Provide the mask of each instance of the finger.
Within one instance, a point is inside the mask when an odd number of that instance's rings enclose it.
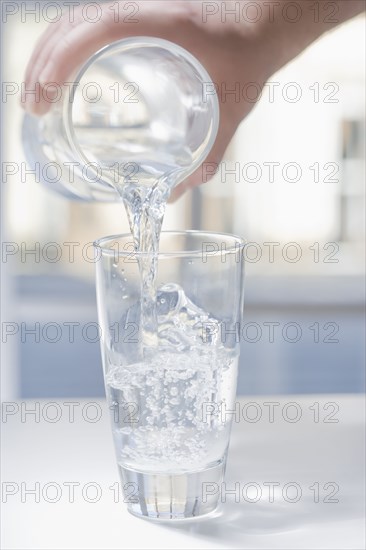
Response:
[[[75,20],[72,24],[64,18],[54,33],[48,30],[37,45],[37,51],[32,57],[32,63],[29,68],[30,74],[28,88],[33,89],[38,81],[42,87],[49,83],[54,83],[62,86],[71,74],[96,51],[106,45],[116,40],[136,34],[136,26],[120,20],[115,21],[114,13],[107,4],[103,11],[103,17],[95,24],[85,20],[80,9],[76,14]],[[156,3],[152,2],[139,7],[139,17],[138,34],[147,36],[152,35],[158,36],[162,34],[166,39],[172,31],[172,25],[167,21],[161,20],[160,12],[156,10]],[[47,95],[51,95],[48,102],[41,93],[38,103],[30,96],[25,104],[25,108],[33,114],[42,114],[48,111],[52,103],[52,92],[47,91]],[[169,6],[172,13],[178,12],[173,4]]]
[[[139,12],[139,18],[138,27],[122,20],[114,21],[113,12],[105,9],[103,16],[96,24],[91,23],[84,20],[64,35],[54,47],[46,65],[39,78],[41,83],[54,82],[61,84],[85,61],[98,50],[104,46],[122,38],[136,36],[137,29],[140,36],[161,35],[166,36],[166,30],[172,26],[169,20],[162,22],[160,12],[154,11],[150,7],[150,11]]]
[[[54,36],[49,38],[47,46],[39,56],[33,68],[29,83],[26,88],[33,90],[38,81],[42,88],[51,83],[62,86],[67,79],[77,68],[80,64],[84,61],[95,51],[109,42],[107,34],[103,26],[103,32],[96,34],[90,33],[90,23],[85,22],[72,29],[60,29]],[[40,94],[37,102],[34,96],[27,97],[25,105],[26,109],[34,114],[43,114],[51,107],[51,102],[44,99],[44,94]]]
[[[28,65],[26,79],[26,90],[34,90],[39,83],[41,74],[47,64],[56,44],[65,39],[65,37],[70,31],[70,23],[66,20],[56,28],[49,28],[41,39]],[[21,97],[26,109],[34,114],[42,114],[47,111],[51,104],[45,100],[41,92],[37,97],[31,94]],[[48,91],[47,96],[51,95]]]
[[[50,24],[48,28],[38,42],[27,67],[27,82],[34,84],[34,83],[39,81],[40,73],[46,64],[53,51],[55,45],[60,40],[75,26],[79,25],[82,20],[82,13],[80,8],[74,12],[74,16],[72,22],[66,12],[57,24]]]
[[[26,84],[29,84],[35,64],[37,63],[37,60],[47,45],[47,43],[52,36],[54,36],[61,24],[61,21],[57,21],[59,22],[49,24],[45,32],[41,35],[36,44],[32,54],[28,62],[25,73],[25,80]]]
[[[170,203],[174,202],[184,194],[188,190],[207,182],[214,176],[215,172],[208,172],[204,169],[204,165],[210,163],[217,166],[221,161],[230,142],[235,132],[237,125],[235,124],[228,124],[224,112],[222,112],[218,135],[211,151],[209,155],[197,170],[196,170],[185,180],[172,190],[169,200]]]
[[[111,40],[109,34],[108,27],[99,25],[95,29],[93,33],[89,22],[83,22],[65,35],[62,40],[58,41],[53,50],[52,55],[43,69],[40,75],[39,80],[43,85],[49,82],[54,82],[61,84],[90,56],[102,47],[108,44]]]
[[[169,202],[170,204],[175,202],[185,193],[188,188],[191,188],[191,184],[187,183],[189,179],[188,177],[187,180],[186,180],[173,189],[168,200],[168,204]]]
[[[36,76],[37,67],[39,62],[38,61],[43,52],[48,51],[48,43],[52,38],[58,34],[60,26],[60,22],[49,25],[47,29],[42,35],[38,41],[31,57],[27,65],[25,76],[24,87],[22,87],[21,98],[21,107],[33,113],[35,111],[34,107],[40,99],[40,91],[39,83],[37,88],[38,75]],[[42,111],[41,106],[38,111]],[[35,91],[34,95],[30,92]]]

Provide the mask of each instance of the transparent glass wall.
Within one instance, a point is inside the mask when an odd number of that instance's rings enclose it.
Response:
[[[169,207],[164,224],[165,229],[201,229],[236,233],[247,238],[247,322],[261,326],[263,336],[256,343],[248,334],[243,343],[242,373],[238,390],[243,393],[261,392],[316,391],[319,387],[333,391],[361,391],[362,293],[365,235],[364,204],[365,197],[364,144],[365,27],[361,16],[322,38],[286,67],[272,77],[261,93],[261,99],[237,132],[214,179]],[[20,12],[3,24],[3,80],[10,85],[3,107],[3,184],[2,205],[3,227],[3,271],[8,282],[4,321],[18,324],[18,334],[7,336],[6,348],[9,366],[5,375],[10,393],[29,395],[102,395],[98,343],[89,342],[80,332],[80,347],[65,334],[54,346],[44,338],[38,343],[33,336],[22,335],[21,322],[33,329],[36,324],[79,322],[81,327],[96,321],[94,298],[94,264],[87,259],[92,256],[90,242],[104,235],[129,231],[122,205],[93,205],[67,201],[42,187],[36,176],[28,171],[21,145],[21,121],[20,90],[28,57],[47,22],[21,22]],[[271,344],[264,332],[266,322],[280,323],[280,330],[288,322],[297,322],[306,334],[297,346],[288,348],[286,338]],[[304,353],[310,363],[326,364],[329,368],[324,375],[329,382],[319,386],[316,370],[304,381],[300,373],[290,385],[291,367]],[[320,341],[331,332],[323,326],[335,322],[341,337],[339,345],[317,355],[314,323],[319,323]],[[338,368],[337,386],[332,385],[331,368],[336,356],[342,356]],[[234,93],[245,94],[248,101],[255,101],[256,88],[234,89]],[[308,308],[313,301],[315,310],[308,314]]]

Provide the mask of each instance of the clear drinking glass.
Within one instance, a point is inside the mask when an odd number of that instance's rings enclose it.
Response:
[[[140,344],[140,330],[141,286],[139,264],[147,255],[135,251],[131,235],[106,237],[95,243],[96,258],[98,311],[102,334],[101,343],[106,394],[111,413],[112,428],[120,476],[129,511],[139,516],[166,519],[190,518],[213,512],[218,505],[219,491],[213,491],[223,480],[231,426],[231,415],[226,413],[234,407],[239,353],[239,331],[243,308],[243,281],[244,277],[243,240],[235,236],[205,232],[188,231],[184,232],[162,232],[158,260],[157,293],[158,347],[146,358]]]
[[[52,101],[52,107],[46,115],[38,118],[25,114],[23,125],[23,144],[28,163],[47,187],[70,198],[86,201],[117,201],[121,199],[115,187],[137,179],[150,187],[162,175],[169,175],[169,186],[173,187],[201,165],[215,141],[219,122],[219,106],[215,87],[205,69],[198,60],[183,48],[171,42],[154,37],[130,37],[107,45],[93,55],[72,75],[64,88],[58,90],[57,102]]]

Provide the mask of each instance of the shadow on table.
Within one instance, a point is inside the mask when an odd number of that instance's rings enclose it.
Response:
[[[308,488],[313,484],[300,475],[298,483],[302,489],[302,494],[297,502],[287,502],[283,497],[282,489],[286,481],[274,492],[273,502],[269,502],[268,491],[256,502],[248,502],[240,495],[239,502],[235,502],[235,494],[228,494],[225,503],[223,503],[215,516],[190,521],[176,522],[166,525],[170,529],[204,538],[218,544],[223,543],[229,548],[242,548],[249,537],[253,542],[253,536],[273,536],[297,531],[302,532],[310,526],[345,521],[350,518],[362,517],[363,501],[351,474],[349,481],[343,480],[339,493],[331,497],[332,487],[328,489],[326,494],[339,502],[323,502],[324,495],[320,486],[320,502],[314,502],[314,493]],[[241,478],[237,475],[237,470],[232,468],[226,474],[226,486],[228,490],[234,489],[236,481]],[[256,496],[247,491],[248,498],[255,500]],[[288,498],[296,498],[293,492],[289,491]],[[241,489],[249,480],[240,482]]]
[[[223,543],[229,547],[243,548],[247,537],[273,535],[296,531],[302,531],[310,525],[323,523],[343,521],[352,516],[353,520],[356,516],[362,516],[359,502],[355,503],[352,498],[346,499],[349,501],[336,504],[328,504],[320,503],[316,505],[311,497],[307,497],[296,503],[261,502],[253,503],[245,503],[226,502],[218,513],[216,517],[171,524],[166,526],[171,529],[211,540],[218,544]]]

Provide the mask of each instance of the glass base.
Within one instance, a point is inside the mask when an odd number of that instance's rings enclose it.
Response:
[[[124,495],[124,501],[127,505],[130,512],[135,515],[152,519],[171,520],[194,518],[209,514],[216,510],[219,503],[221,484],[223,480],[226,462],[222,461],[216,465],[207,469],[193,472],[187,472],[180,474],[146,473],[127,468],[119,464],[119,469]]]

